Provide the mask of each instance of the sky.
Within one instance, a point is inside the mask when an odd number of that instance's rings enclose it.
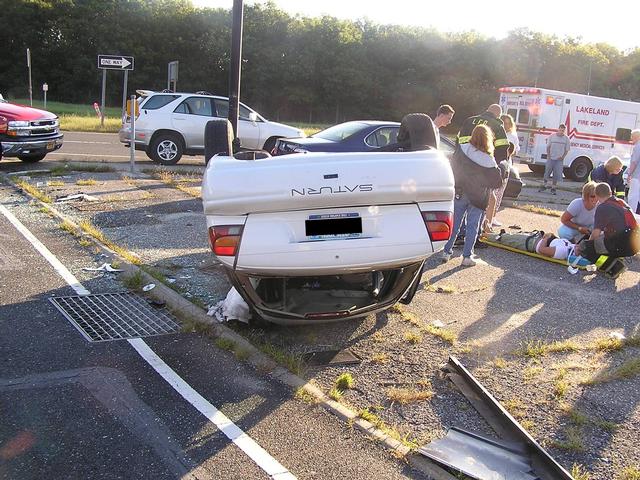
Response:
[[[522,27],[563,38],[568,36],[579,39],[584,43],[606,42],[624,51],[640,46],[640,18],[637,14],[640,9],[633,0],[610,0],[605,3],[548,0],[495,2],[459,0],[274,0],[278,7],[289,13],[312,17],[328,14],[335,17],[354,20],[366,18],[376,23],[385,24],[416,25],[434,28],[441,32],[457,32],[474,30],[488,37],[504,38],[510,30]],[[193,4],[200,7],[214,7],[231,8],[234,0],[192,0]],[[244,0],[245,5],[265,2],[262,0]],[[501,5],[501,9],[496,11],[496,5]]]

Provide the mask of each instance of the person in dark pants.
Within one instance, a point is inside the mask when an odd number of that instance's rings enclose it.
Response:
[[[594,263],[603,272],[615,278],[619,274],[621,269],[625,269],[624,265],[615,261],[619,258],[633,256],[640,250],[640,233],[636,219],[629,206],[622,200],[612,195],[610,186],[606,183],[598,183],[595,192],[600,203],[596,208],[594,223],[594,228],[588,240],[581,241],[578,247],[580,255]]]

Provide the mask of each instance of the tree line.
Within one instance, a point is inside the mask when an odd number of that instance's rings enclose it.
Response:
[[[640,49],[625,53],[606,43],[586,44],[575,38],[559,38],[523,29],[513,30],[505,39],[497,40],[474,33],[444,34],[432,29],[343,20],[328,16],[313,18],[289,15],[272,3],[245,6],[243,46],[241,100],[273,120],[331,123],[352,119],[399,120],[406,112],[434,112],[440,103],[449,103],[456,109],[458,122],[497,100],[497,88],[507,85],[536,86],[635,101],[640,101]],[[189,0],[0,0],[0,46],[0,92],[9,98],[28,98],[28,75],[25,52],[31,49],[34,97],[39,99],[42,83],[49,83],[49,100],[80,103],[99,101],[101,93],[101,72],[97,67],[97,54],[134,55],[136,68],[129,76],[129,95],[136,89],[160,90],[167,87],[167,62],[179,60],[178,91],[194,92],[202,90],[227,95],[231,34],[231,10],[195,8]],[[122,97],[122,72],[107,71],[107,105],[120,106]]]

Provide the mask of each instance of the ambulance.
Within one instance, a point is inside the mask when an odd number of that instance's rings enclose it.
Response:
[[[593,168],[604,162],[612,155],[620,157],[624,164],[628,165],[632,147],[630,140],[632,130],[640,127],[640,103],[559,91],[542,88],[520,87],[504,87],[499,89],[499,102],[504,112],[509,114],[514,118],[520,143],[520,150],[518,157],[522,163],[526,163],[534,173],[543,173],[546,160],[546,143],[549,136],[557,132],[560,124],[566,124],[566,132],[570,139],[571,148],[564,161],[564,175],[578,181],[585,181]]]

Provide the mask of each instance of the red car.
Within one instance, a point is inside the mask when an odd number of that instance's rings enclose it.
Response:
[[[0,158],[9,157],[18,157],[21,161],[30,163],[40,161],[50,152],[61,148],[63,143],[63,135],[60,131],[58,117],[53,113],[26,106],[9,103],[0,95]]]

